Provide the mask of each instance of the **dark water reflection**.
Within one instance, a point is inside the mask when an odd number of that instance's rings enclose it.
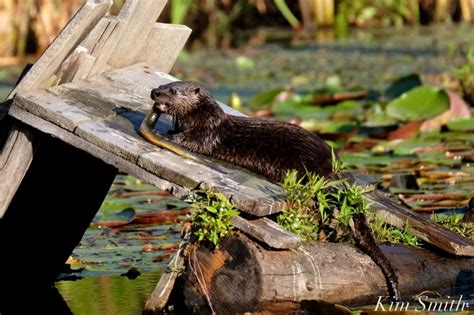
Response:
[[[152,292],[161,274],[161,270],[145,273],[133,280],[131,280],[126,277],[118,275],[110,276],[91,277],[75,281],[62,281],[56,282],[56,287],[60,294],[72,313],[76,315],[92,315],[96,314],[127,315],[141,314],[144,305],[147,299]]]

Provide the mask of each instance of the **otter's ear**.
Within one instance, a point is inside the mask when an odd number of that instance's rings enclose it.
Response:
[[[195,94],[198,94],[200,92],[201,88],[200,87],[196,87],[194,90]]]

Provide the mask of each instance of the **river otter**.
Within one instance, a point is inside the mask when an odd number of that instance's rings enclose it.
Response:
[[[159,87],[151,91],[151,97],[154,102],[153,108],[142,125],[141,132],[144,137],[158,145],[163,146],[177,153],[193,159],[199,159],[174,145],[176,143],[190,151],[206,155],[244,167],[272,181],[281,183],[288,170],[295,169],[299,175],[304,175],[309,171],[330,178],[335,176],[332,170],[332,150],[320,137],[296,125],[273,120],[228,115],[223,111],[212,97],[209,91],[199,84],[193,82],[177,81]],[[389,292],[395,299],[399,299],[398,279],[390,263],[377,246],[367,225],[364,213],[353,216],[353,227],[351,231],[356,244],[362,251],[369,255],[382,270],[387,280]],[[155,141],[149,132],[160,113],[172,115],[176,129],[169,135],[171,142],[165,140]]]

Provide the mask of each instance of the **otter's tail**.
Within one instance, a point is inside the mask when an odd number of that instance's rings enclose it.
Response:
[[[393,299],[398,300],[400,299],[399,285],[397,276],[390,262],[376,244],[366,221],[366,218],[364,214],[357,214],[352,217],[354,226],[351,230],[352,235],[357,247],[370,257],[382,270],[387,282],[388,290],[389,294]]]

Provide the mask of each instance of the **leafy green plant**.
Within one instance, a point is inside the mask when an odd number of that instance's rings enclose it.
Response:
[[[333,148],[332,147],[331,153],[332,165],[332,169],[333,173],[338,174],[345,172],[348,168],[348,164],[347,164],[340,159],[337,158],[336,153],[335,153]]]
[[[373,232],[373,235],[377,243],[386,244],[403,244],[416,247],[420,245],[418,238],[414,234],[409,231],[407,223],[403,228],[398,228],[391,226],[387,224],[379,217],[372,215],[369,219],[369,226]]]
[[[357,213],[368,210],[362,201],[360,188],[348,185],[347,180],[329,180],[308,171],[304,176],[299,177],[297,172],[293,170],[287,173],[283,183],[283,187],[287,195],[287,207],[277,218],[277,222],[286,229],[298,235],[305,240],[336,241],[343,240],[347,240],[349,233],[344,233],[352,216]],[[342,168],[340,164],[337,168]]]
[[[471,105],[474,104],[474,46],[470,48],[465,57],[465,62],[461,65],[458,68],[454,69],[454,74],[460,81],[465,99],[471,103]]]
[[[239,215],[238,211],[223,194],[206,191],[199,191],[192,198],[192,208],[191,217],[193,224],[194,234],[198,237],[198,241],[203,242],[208,242],[218,249],[219,243],[222,238],[229,234],[233,227],[230,221],[235,216]]]
[[[463,222],[462,220],[463,216],[460,214],[453,213],[448,215],[444,214],[436,214],[434,218],[435,222],[442,225],[446,228],[467,238],[474,240],[474,222]]]
[[[333,242],[350,240],[349,226],[352,216],[363,213],[369,218],[369,225],[374,234],[375,240],[379,243],[402,244],[413,246],[419,245],[418,239],[409,230],[407,226],[401,229],[386,224],[372,212],[369,206],[363,199],[362,195],[364,191],[363,187],[349,183],[347,179],[330,180],[307,171],[304,177],[299,177],[295,170],[287,172],[284,180],[283,187],[287,195],[287,207],[277,218],[277,222],[287,230],[298,235],[304,240],[334,241]],[[333,163],[335,170],[342,172],[347,166],[338,161],[333,153]]]

